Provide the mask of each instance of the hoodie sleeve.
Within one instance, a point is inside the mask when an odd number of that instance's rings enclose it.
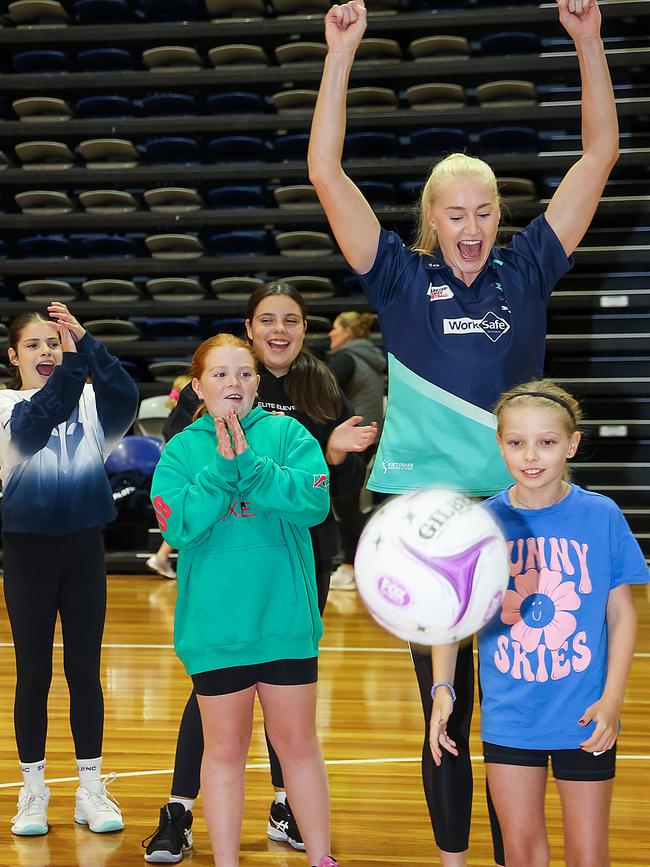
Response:
[[[68,419],[79,402],[84,387],[86,376],[86,360],[76,352],[64,352],[62,365],[56,367],[45,385],[28,400],[24,399],[17,402],[3,402],[0,406],[0,461],[5,467],[14,466],[35,454],[46,446],[54,428]]]
[[[238,474],[236,462],[222,457],[216,450],[212,461],[194,473],[189,467],[190,463],[185,444],[177,439],[166,446],[154,472],[151,489],[151,499],[163,537],[173,548],[180,549],[201,544],[212,530],[213,526],[225,516],[236,493]]]
[[[118,359],[110,354],[104,344],[87,332],[77,345],[77,351],[86,359],[92,378],[92,385],[95,395],[98,416],[104,435],[106,446],[106,453],[110,453],[112,449],[130,427],[135,418],[139,400],[139,392],[136,384],[123,368]]]
[[[239,473],[239,489],[243,497],[249,496],[259,508],[268,510],[276,516],[302,527],[311,527],[320,523],[327,517],[330,508],[329,489],[329,474],[319,443],[296,421],[289,429],[284,460],[282,464],[275,462],[272,458],[258,454],[250,447],[235,459]]]

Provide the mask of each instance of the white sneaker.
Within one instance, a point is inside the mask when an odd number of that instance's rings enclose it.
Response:
[[[354,570],[352,566],[346,564],[342,564],[330,575],[330,589],[341,590],[352,590],[356,589],[356,585],[354,575]]]
[[[19,836],[34,836],[48,834],[48,824],[47,813],[50,795],[50,790],[46,785],[42,789],[33,790],[22,787],[19,794],[17,815],[13,817],[11,828],[12,833]]]
[[[146,560],[146,565],[151,571],[155,572],[164,577],[171,579],[176,579],[177,575],[173,567],[168,559],[160,559],[155,555],[153,555]]]
[[[77,789],[74,819],[78,824],[88,825],[91,831],[98,833],[103,833],[122,830],[124,826],[121,813],[116,800],[107,790],[107,786],[116,778],[117,774],[113,773],[102,778],[100,787],[96,793],[80,785]]]

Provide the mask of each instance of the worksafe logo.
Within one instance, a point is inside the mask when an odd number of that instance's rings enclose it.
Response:
[[[482,319],[472,319],[468,317],[464,317],[455,319],[443,319],[443,334],[469,334],[481,332],[485,334],[492,342],[496,342],[504,334],[510,330],[509,323],[490,310]]]

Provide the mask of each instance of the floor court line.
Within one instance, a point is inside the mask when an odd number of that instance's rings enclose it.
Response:
[[[342,759],[325,761],[326,766],[348,766],[421,763],[421,756],[411,757],[393,757],[362,759]],[[173,774],[173,769],[158,769],[145,771],[117,772],[116,778],[140,777]],[[617,761],[650,761],[650,754],[617,754]],[[78,782],[78,776],[48,779],[44,781],[49,785],[59,783]],[[246,770],[267,770],[271,767],[268,762],[250,763],[246,764]],[[0,783],[0,789],[22,787],[22,781]],[[483,761],[483,755],[471,755],[471,761],[477,763]]]
[[[322,646],[318,649],[322,652],[345,653],[409,653],[409,647],[348,647]],[[173,644],[145,644],[139,643],[135,644],[125,643],[103,643],[102,649],[155,649],[174,650]],[[634,658],[650,658],[650,652],[634,652]],[[0,642],[0,648],[13,648],[13,642]],[[62,642],[55,642],[53,647],[60,648],[64,647]],[[478,653],[474,648],[474,655]]]

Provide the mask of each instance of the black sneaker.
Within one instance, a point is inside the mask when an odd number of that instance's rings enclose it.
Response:
[[[193,844],[191,828],[193,820],[192,811],[186,811],[181,803],[169,803],[160,808],[160,816],[159,825],[155,832],[142,842],[142,846],[146,848],[145,861],[152,863],[179,863],[183,858],[183,853],[191,849]]]
[[[292,812],[288,801],[285,803],[279,803],[273,802],[270,809],[267,830],[267,836],[274,841],[287,842],[296,850],[305,851],[305,845],[303,841],[294,816]]]

